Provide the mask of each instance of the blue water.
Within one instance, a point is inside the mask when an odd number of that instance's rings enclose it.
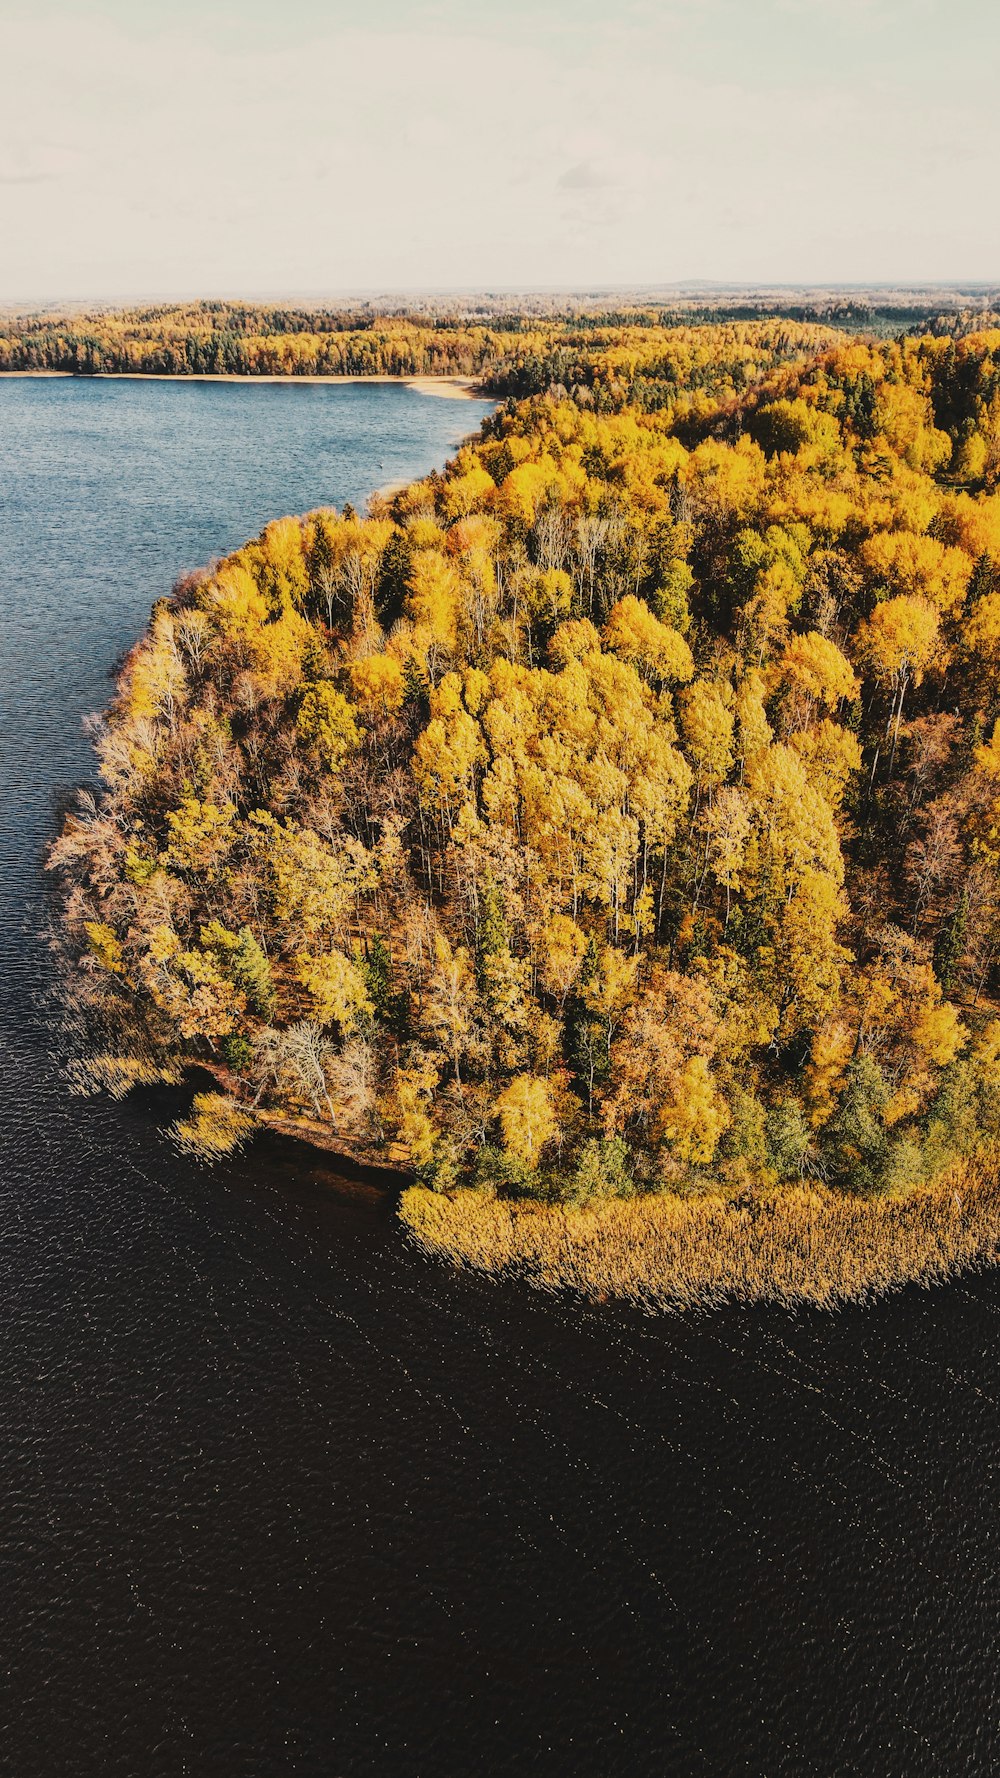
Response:
[[[351,501],[360,511],[372,490],[412,478],[440,465],[463,436],[475,430],[491,404],[426,396],[403,385],[262,384],[56,379],[0,379],[0,532],[4,578],[0,633],[4,669],[0,708],[12,726],[0,735],[18,786],[16,820],[29,819],[36,833],[47,812],[37,787],[88,774],[91,762],[80,732],[79,715],[105,703],[112,664],[142,629],[154,598],[169,591],[177,576],[237,547],[273,517]],[[23,673],[32,687],[32,706],[25,703]],[[7,701],[19,686],[17,709]]]
[[[406,1248],[382,1194],[276,1137],[212,1172],[183,1161],[160,1133],[180,1106],[176,1092],[141,1093],[124,1104],[69,1096],[46,1015],[38,858],[66,787],[92,770],[79,718],[106,700],[111,667],[177,574],[238,543],[278,513],[348,499],[432,466],[483,411],[395,388],[0,381],[0,1728],[2,1778],[666,1778],[915,1778],[992,1773],[1000,1734],[1000,1290],[995,1273],[838,1314],[741,1311],[674,1319],[554,1300],[431,1265]]]

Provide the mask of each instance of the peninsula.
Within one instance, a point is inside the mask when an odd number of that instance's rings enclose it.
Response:
[[[112,348],[68,345],[69,327],[0,338],[0,368],[171,373],[328,374],[474,377],[507,401],[441,472],[354,510],[278,519],[223,563],[176,586],[125,663],[97,740],[103,790],[70,813],[49,859],[62,884],[66,990],[88,1037],[86,1076],[115,1090],[203,1062],[218,1078],[177,1127],[178,1140],[206,1156],[238,1146],[260,1118],[293,1119],[337,1146],[407,1173],[400,1215],[425,1248],[486,1269],[519,1269],[536,1282],[663,1305],[767,1297],[835,1302],[994,1256],[1000,1246],[1000,691],[1000,327],[951,315],[894,338],[786,316],[700,323],[636,312],[289,331],[298,361],[246,346],[248,331],[208,348],[193,323],[105,321]]]

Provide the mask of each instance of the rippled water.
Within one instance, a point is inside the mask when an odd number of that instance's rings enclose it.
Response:
[[[106,698],[108,670],[177,572],[237,544],[275,514],[350,497],[438,462],[478,412],[399,389],[0,381],[0,1442],[0,1772],[16,1778],[386,1774],[386,1778],[471,1778],[472,1774],[716,1775],[989,1774],[998,1761],[1000,1298],[995,1273],[848,1313],[734,1312],[681,1320],[569,1305],[438,1269],[406,1249],[379,1192],[274,1137],[213,1173],[181,1162],[161,1136],[178,1096],[147,1093],[122,1106],[67,1097],[36,1000],[45,973],[37,863],[61,791],[91,770],[78,719]]]

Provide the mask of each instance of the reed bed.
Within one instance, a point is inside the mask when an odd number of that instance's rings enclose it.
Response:
[[[514,1273],[547,1290],[572,1289],[592,1299],[625,1298],[651,1309],[707,1308],[728,1300],[826,1306],[872,1298],[911,1282],[931,1283],[1000,1256],[1000,1159],[999,1153],[957,1166],[931,1184],[898,1196],[862,1197],[797,1185],[733,1203],[720,1194],[686,1198],[666,1192],[579,1209],[491,1199],[471,1190],[448,1195],[413,1186],[402,1193],[399,1212],[411,1238],[427,1253],[489,1273]]]

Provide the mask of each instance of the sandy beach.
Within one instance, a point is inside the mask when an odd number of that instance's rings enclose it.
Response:
[[[275,373],[271,374],[188,373],[78,373],[55,370],[0,371],[0,378],[56,378],[76,376],[90,377],[94,380],[134,380],[243,383],[399,384],[413,388],[423,394],[451,400],[485,399],[475,379],[452,375],[432,376],[428,375],[412,376],[383,374],[361,375]]]

